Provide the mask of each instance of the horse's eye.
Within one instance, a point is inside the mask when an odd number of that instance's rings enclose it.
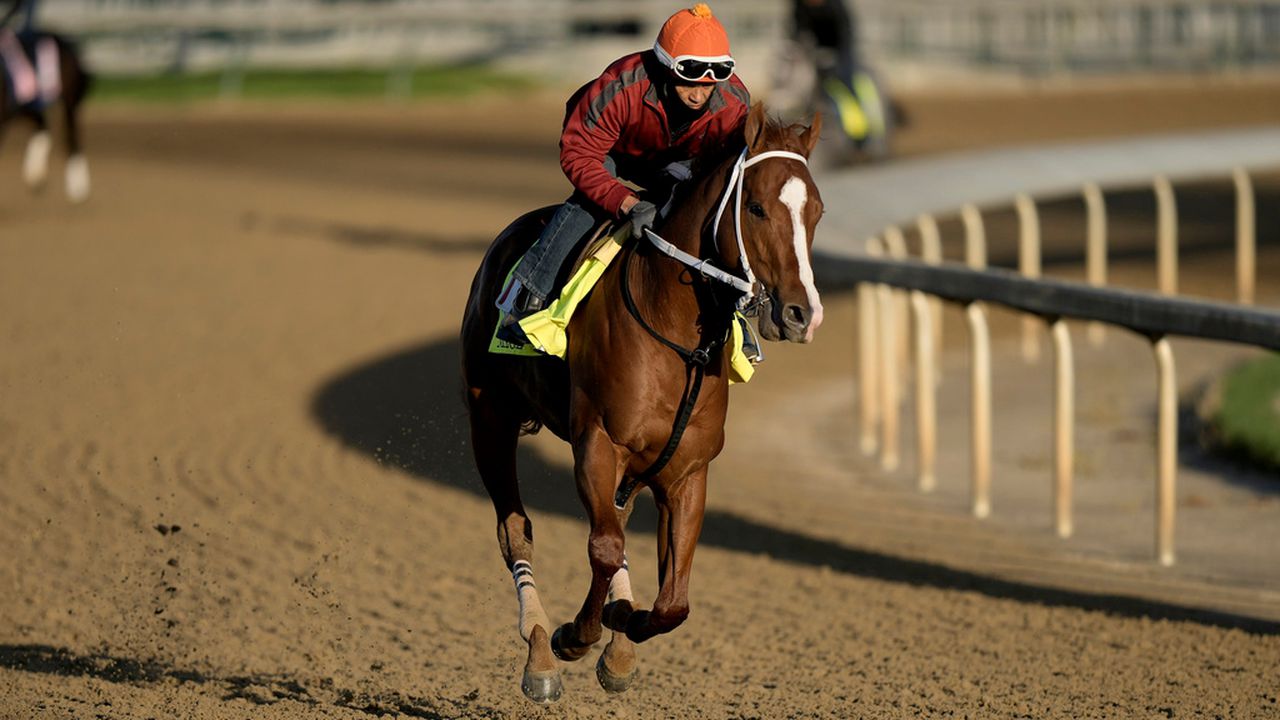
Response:
[[[753,201],[748,204],[748,209],[750,213],[760,218],[766,217],[765,210],[761,204]]]

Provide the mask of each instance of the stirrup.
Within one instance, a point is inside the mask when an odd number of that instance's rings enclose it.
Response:
[[[520,318],[514,315],[504,314],[497,329],[495,334],[498,340],[517,346],[523,346],[529,344],[528,338],[519,324]]]
[[[755,332],[747,318],[739,314],[734,316],[740,326],[742,334],[742,352],[752,365],[757,365],[764,361],[764,357],[759,340]]]

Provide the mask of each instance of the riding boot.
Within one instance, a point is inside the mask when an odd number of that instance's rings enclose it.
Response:
[[[528,339],[518,322],[523,319],[541,310],[545,304],[545,299],[534,294],[531,288],[525,288],[519,279],[513,278],[499,298],[498,307],[502,312],[499,326],[496,333],[497,338],[504,342],[519,346],[527,345]]]
[[[572,199],[563,204],[552,217],[539,238],[520,260],[495,304],[504,314],[497,336],[504,341],[522,345],[528,342],[518,324],[523,319],[544,308],[555,284],[556,277],[581,239],[587,235],[597,222],[595,216]]]

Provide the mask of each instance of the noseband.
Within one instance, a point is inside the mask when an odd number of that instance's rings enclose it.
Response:
[[[734,230],[739,252],[739,265],[744,277],[739,277],[712,265],[709,259],[700,259],[682,250],[649,229],[645,229],[645,235],[658,251],[689,267],[703,277],[715,280],[738,290],[742,296],[735,305],[735,310],[743,310],[757,304],[756,279],[751,269],[741,227],[742,196],[746,169],[766,159],[777,158],[796,160],[807,166],[807,159],[800,154],[788,151],[766,151],[748,159],[745,148],[736,160],[715,214],[712,239],[718,251],[718,227],[731,197],[735,199]],[[629,250],[622,269],[621,288],[627,310],[647,332],[662,344],[676,352],[685,362],[687,377],[671,435],[662,452],[652,465],[635,476],[624,478],[615,494],[615,507],[623,508],[639,483],[655,476],[665,467],[675,452],[686,428],[699,394],[706,366],[709,362],[711,351],[724,342],[727,334],[706,334],[696,349],[685,348],[663,336],[643,319],[636,306],[629,287],[629,264],[634,252]]]

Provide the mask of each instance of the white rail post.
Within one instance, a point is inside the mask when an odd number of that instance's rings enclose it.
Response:
[[[971,438],[972,472],[971,479],[972,513],[979,518],[987,518],[990,513],[991,455],[991,361],[989,329],[984,305],[978,301],[968,304],[966,311],[971,335]]]
[[[896,260],[905,260],[909,258],[909,254],[903,232],[896,225],[885,229],[884,238],[887,252],[889,257]],[[894,320],[903,328],[907,327],[909,320],[908,294],[905,290],[892,290]],[[895,356],[904,369],[908,366],[910,355],[910,338],[906,331],[895,334],[897,343]],[[897,380],[902,381],[901,375]]]
[[[925,263],[932,265],[940,265],[943,260],[943,255],[940,232],[935,218],[927,213],[918,217],[917,223],[922,243],[922,258]],[[940,298],[928,298],[932,320],[933,346],[935,354],[935,366],[938,370],[933,381],[940,385],[942,381],[941,356],[943,345],[943,331],[942,302]]]
[[[931,492],[936,487],[936,431],[937,425],[934,374],[934,358],[933,335],[931,330],[932,310],[928,297],[921,291],[912,291],[910,295],[916,327],[916,404],[918,463],[918,487],[921,492]]]
[[[985,269],[987,265],[987,253],[984,223],[979,208],[972,204],[966,204],[962,209],[962,217],[965,229],[965,242],[966,264],[972,269]]]
[[[1237,198],[1237,225],[1236,229],[1237,259],[1237,299],[1240,304],[1251,305],[1255,302],[1256,269],[1256,231],[1255,198],[1251,180],[1245,168],[1237,167],[1233,174]]]
[[[1176,201],[1171,182],[1161,174],[1154,179],[1154,189],[1157,201],[1157,255],[1159,291],[1166,295],[1176,295],[1178,291],[1178,235]]]
[[[877,340],[879,316],[876,287],[868,283],[860,283],[858,289],[859,321],[859,357],[860,447],[864,456],[872,456],[878,448],[877,427],[880,418],[879,397],[879,351]],[[867,241],[867,254],[871,257],[884,257],[883,244],[877,237]]]
[[[1168,339],[1163,337],[1153,340],[1158,373],[1157,499],[1156,546],[1159,564],[1170,567],[1175,563],[1174,536],[1176,500],[1177,448],[1176,442],[1178,425],[1175,366],[1173,353]]]
[[[1084,186],[1083,191],[1087,214],[1087,279],[1089,284],[1096,287],[1102,287],[1107,284],[1108,272],[1108,255],[1107,221],[1104,195],[1096,183],[1089,183]],[[1101,346],[1105,339],[1105,324],[1095,321],[1088,324],[1088,335],[1092,345]]]
[[[1075,383],[1072,347],[1069,330],[1065,321],[1059,318],[1054,320],[1051,327],[1055,353],[1055,529],[1059,538],[1069,538],[1073,532],[1072,512],[1074,455],[1074,399]]]
[[[1041,276],[1040,227],[1035,201],[1027,194],[1017,194],[1015,202],[1020,226],[1019,261],[1020,273],[1025,277],[1036,280]],[[1040,356],[1040,331],[1043,321],[1033,315],[1024,315],[1022,322],[1022,355],[1027,362],[1037,362]]]
[[[890,287],[882,284],[877,287],[879,311],[880,349],[881,431],[880,456],[882,469],[892,471],[897,469],[899,462],[899,364],[896,358],[898,320],[896,316],[895,299]]]

